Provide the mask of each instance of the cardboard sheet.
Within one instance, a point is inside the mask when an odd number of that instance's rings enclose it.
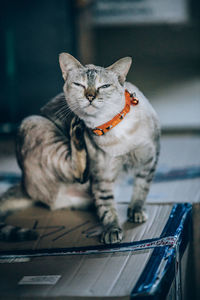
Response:
[[[102,231],[102,228],[97,219],[95,212],[64,210],[60,210],[52,212],[43,207],[36,207],[27,209],[23,212],[16,213],[7,219],[8,224],[20,226],[28,228],[35,228],[39,234],[39,238],[35,241],[11,243],[0,242],[0,251],[11,250],[30,249],[34,250],[45,249],[56,249],[100,245],[99,239],[99,235]],[[169,216],[172,206],[173,205],[148,205],[147,208],[149,218],[147,222],[142,224],[134,224],[127,221],[127,204],[120,204],[117,206],[121,221],[125,232],[125,237],[123,243],[155,238],[159,237]]]

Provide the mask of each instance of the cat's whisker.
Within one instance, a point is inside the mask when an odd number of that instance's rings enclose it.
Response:
[[[56,115],[58,115],[64,111],[68,110],[68,107],[66,106],[61,107],[60,109],[55,112]]]
[[[62,120],[66,119],[67,118],[74,112],[77,110],[78,106],[77,104],[72,104],[70,108],[66,105],[66,106],[61,108],[59,111],[58,110],[56,114],[57,118],[58,118]]]
[[[66,102],[64,103],[66,104],[61,104],[59,109],[55,112],[56,119],[60,119],[62,120],[70,116],[71,113],[72,115],[72,111],[71,110],[68,106]]]
[[[66,114],[68,111],[66,110],[65,110],[55,113],[56,118],[59,119],[59,118],[62,119],[62,116]]]
[[[68,106],[67,102],[63,100],[61,103],[59,103],[58,107],[60,108],[64,107],[68,107]]]
[[[63,119],[65,117],[70,116],[71,113],[72,115],[72,111],[68,108],[66,109],[65,109],[59,112],[59,114],[57,111],[56,115],[58,118]]]

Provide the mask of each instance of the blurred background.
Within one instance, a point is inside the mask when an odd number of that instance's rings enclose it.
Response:
[[[92,63],[103,66],[107,66],[122,57],[129,55],[133,57],[133,65],[127,79],[137,85],[149,99],[158,113],[163,129],[167,131],[198,131],[200,127],[200,38],[200,2],[196,0],[92,0],[45,0],[25,1],[7,0],[1,1],[0,18],[0,63],[1,67],[0,78],[0,133],[9,133],[14,131],[18,123],[27,115],[38,113],[41,106],[62,90],[63,81],[58,63],[58,54],[63,51],[68,52],[80,59],[82,63]]]

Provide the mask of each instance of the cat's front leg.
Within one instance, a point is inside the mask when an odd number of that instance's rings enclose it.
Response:
[[[145,160],[147,161],[140,160],[136,165],[136,167],[134,173],[134,179],[133,194],[128,210],[128,217],[129,221],[136,223],[142,223],[146,221],[148,217],[145,207],[145,203],[150,187],[156,168],[158,158],[159,150],[158,150],[154,152]]]
[[[84,134],[85,126],[83,122],[77,117],[75,117],[72,119],[70,131],[71,141],[71,165],[73,174],[76,180],[80,182],[80,183],[84,183],[88,180],[89,172],[89,162],[87,150],[84,138]]]
[[[112,161],[112,158],[105,158],[101,160],[98,156],[98,166],[96,166],[95,171],[92,176],[92,193],[94,198],[95,204],[97,210],[97,214],[104,228],[104,230],[101,236],[101,242],[107,244],[119,243],[123,239],[123,234],[116,209],[114,200],[113,185],[115,180],[116,174],[118,168],[116,162]]]
[[[134,177],[134,193],[132,197],[131,201],[129,205],[127,214],[130,222],[138,223],[142,223],[146,221],[148,218],[148,216],[145,209],[145,201],[150,187],[150,183],[147,178],[149,176],[145,175],[146,178],[139,177],[144,175],[140,173],[137,173]]]
[[[112,182],[102,180],[93,184],[93,193],[95,196],[95,205],[97,210],[97,214],[104,228],[103,232],[100,239],[102,243],[109,244],[118,243],[122,240],[123,236],[122,228],[121,228],[118,217],[117,212],[115,207],[113,191],[113,186]]]

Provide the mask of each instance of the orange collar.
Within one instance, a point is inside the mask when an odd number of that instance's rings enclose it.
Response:
[[[136,105],[140,102],[139,101],[135,96],[135,92],[134,94],[129,93],[128,90],[125,90],[125,105],[122,111],[109,121],[93,129],[92,130],[95,135],[99,136],[103,135],[107,132],[113,128],[123,120],[125,116],[130,110],[130,106],[133,105],[135,106]]]

